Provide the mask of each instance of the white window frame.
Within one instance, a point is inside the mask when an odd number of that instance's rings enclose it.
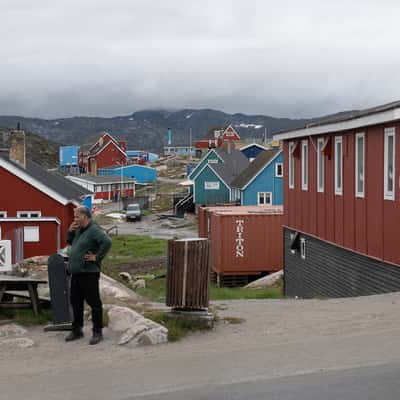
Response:
[[[395,130],[394,126],[389,128],[385,128],[384,133],[384,200],[390,200],[395,201],[395,166],[396,156],[395,145],[396,147],[395,138]],[[388,180],[389,176],[388,165],[388,140],[389,136],[393,138],[393,165],[392,170],[393,168],[392,175],[392,190],[388,190]]]
[[[306,239],[304,238],[300,238],[300,255],[302,259],[306,259]]]
[[[283,178],[283,163],[280,162],[275,164],[275,177],[281,178],[282,176]],[[279,175],[278,171],[280,166],[281,172]]]
[[[7,218],[7,211],[0,211],[0,218]]]
[[[320,193],[324,193],[325,175],[325,167],[324,163],[325,159],[322,150],[324,147],[325,143],[325,139],[320,137],[317,141],[317,191]],[[322,185],[320,184],[321,182],[322,180]],[[320,167],[321,164],[321,169]]]
[[[288,181],[289,187],[290,189],[294,189],[295,185],[294,177],[295,173],[294,159],[293,150],[294,152],[295,143],[293,142],[289,142],[289,147],[288,145],[289,153],[288,162],[289,172]]]
[[[307,192],[308,188],[308,140],[302,140],[301,145],[301,172],[302,190]]]
[[[257,204],[258,206],[263,205],[272,205],[273,200],[272,197],[272,192],[257,192]],[[264,201],[264,202],[262,205],[260,202],[260,197],[263,197]],[[268,195],[269,196],[269,200],[271,200],[267,203],[266,201]]]
[[[335,195],[340,195],[340,197],[343,193],[343,140],[342,136],[336,136],[334,140],[334,179],[335,191]],[[337,150],[339,143],[340,144],[341,152],[341,156],[339,161],[338,159],[338,154]],[[340,162],[340,181],[341,185],[339,187],[338,166],[338,162]]]
[[[40,237],[39,226],[25,226],[23,227],[24,231],[24,242],[36,242],[36,243],[40,241]]]
[[[366,133],[362,132],[361,133],[357,133],[355,136],[355,196],[358,198],[364,198],[365,194],[365,175],[366,177],[365,170],[365,134]],[[359,176],[360,174],[359,167],[358,158],[359,154],[359,138],[362,138],[362,153],[363,157],[362,162],[362,174],[359,180]],[[361,179],[363,183],[362,187],[361,191],[359,187],[359,182]]]
[[[17,211],[17,218],[41,218],[41,216],[42,216],[40,211]],[[32,217],[32,214],[38,214],[38,216],[36,217]],[[27,216],[21,216],[21,214],[27,214]]]

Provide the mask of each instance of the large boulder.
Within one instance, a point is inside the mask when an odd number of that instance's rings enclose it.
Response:
[[[140,298],[140,296],[130,289],[105,274],[101,274],[100,285],[100,291],[105,303],[106,302],[112,302],[112,299],[123,300],[121,301],[129,300],[138,301]]]
[[[118,345],[126,345],[129,347],[134,347],[142,345],[153,345],[168,342],[168,330],[164,326],[160,325],[155,322],[144,317],[140,314],[130,308],[118,306],[110,306],[108,309],[108,328],[115,332],[122,333],[118,341]]]
[[[279,280],[283,278],[284,271],[280,269],[280,271],[270,274],[257,280],[252,282],[246,286],[244,287],[246,288],[259,289],[267,288],[275,285]]]

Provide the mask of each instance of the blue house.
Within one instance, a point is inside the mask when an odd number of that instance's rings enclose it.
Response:
[[[241,205],[283,205],[283,153],[281,149],[273,149],[261,152],[235,180],[231,184],[232,190],[236,192],[235,196],[240,198]]]
[[[259,144],[255,143],[252,143],[250,144],[240,148],[240,151],[251,161],[253,161],[259,154],[259,153],[264,151],[268,149]]]
[[[248,166],[249,162],[247,158],[238,150],[234,149],[229,152],[223,149],[219,148],[210,150],[207,154],[191,173],[189,177],[193,182],[193,200],[196,205],[212,205],[240,200],[236,192],[232,191],[231,184],[234,179],[238,177],[241,172]]]
[[[156,181],[157,179],[157,173],[156,169],[150,167],[137,164],[128,165],[123,167],[109,168],[98,169],[98,175],[117,175],[129,178],[135,179],[136,183],[142,184],[147,182]]]

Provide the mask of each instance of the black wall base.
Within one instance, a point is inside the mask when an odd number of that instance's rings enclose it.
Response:
[[[353,252],[302,234],[295,240],[296,231],[284,228],[284,272],[285,295],[289,297],[311,298],[316,297],[347,297],[377,294],[400,291],[400,268]]]

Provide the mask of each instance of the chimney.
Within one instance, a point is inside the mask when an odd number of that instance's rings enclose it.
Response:
[[[25,138],[25,132],[22,130],[15,130],[11,132],[9,140],[10,144],[9,159],[17,163],[24,168],[26,168],[26,161]]]

